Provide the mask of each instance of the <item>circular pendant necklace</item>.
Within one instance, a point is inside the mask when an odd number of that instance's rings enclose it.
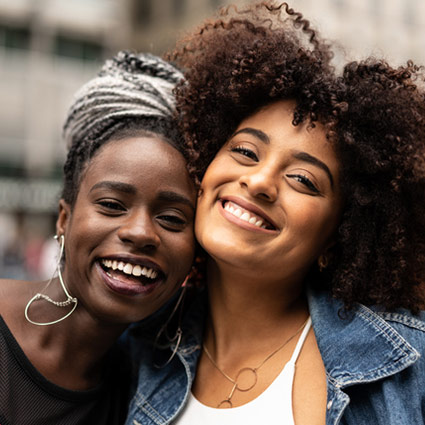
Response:
[[[217,405],[217,408],[232,408],[233,404],[231,400],[235,392],[235,391],[246,392],[254,388],[258,381],[258,370],[271,358],[287,345],[305,326],[308,320],[308,318],[295,333],[264,359],[263,359],[258,366],[252,368],[250,367],[244,367],[239,370],[234,378],[231,377],[220,368],[204,344],[202,345],[203,350],[215,368],[229,381],[233,384],[233,386],[228,396]],[[245,384],[243,385],[238,382],[243,376]]]

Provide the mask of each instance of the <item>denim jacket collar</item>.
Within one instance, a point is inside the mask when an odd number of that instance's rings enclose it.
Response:
[[[342,303],[331,298],[328,294],[310,291],[308,295],[309,307],[314,330],[321,355],[327,372],[336,387],[343,388],[354,384],[371,382],[394,374],[413,364],[420,356],[418,352],[389,324],[376,312],[372,309],[361,305],[356,306],[353,312],[347,314],[346,318],[338,320],[338,314],[342,309]],[[331,323],[333,329],[328,329]]]

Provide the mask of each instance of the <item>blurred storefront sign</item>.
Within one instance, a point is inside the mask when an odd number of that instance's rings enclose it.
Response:
[[[32,213],[47,213],[56,212],[61,190],[61,183],[53,180],[32,180],[5,178],[0,178],[0,211],[8,212],[21,211]]]

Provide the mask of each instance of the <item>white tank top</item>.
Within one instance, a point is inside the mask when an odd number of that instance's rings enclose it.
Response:
[[[187,405],[174,423],[175,425],[236,425],[240,424],[249,425],[257,425],[260,423],[294,425],[292,406],[292,390],[295,371],[295,365],[311,325],[311,318],[309,318],[300,336],[291,358],[286,364],[280,373],[268,388],[256,398],[250,402],[238,407],[221,409],[209,407],[201,403],[190,393]]]

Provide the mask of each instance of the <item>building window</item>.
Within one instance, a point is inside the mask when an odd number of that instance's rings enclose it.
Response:
[[[58,56],[71,58],[78,59],[84,61],[95,61],[100,62],[103,58],[103,48],[101,44],[96,42],[78,39],[59,34],[56,36],[54,44],[54,53]]]
[[[1,45],[9,49],[13,49],[28,50],[30,46],[30,32],[28,28],[22,27],[16,27],[5,25],[0,24],[0,45]]]
[[[7,162],[6,160],[2,159],[0,161],[0,176],[12,177],[16,177],[25,176],[25,170],[23,164],[20,164],[12,162]]]

